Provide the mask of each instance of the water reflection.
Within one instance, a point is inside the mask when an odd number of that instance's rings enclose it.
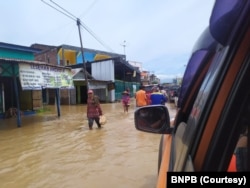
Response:
[[[141,132],[135,130],[133,114],[134,106],[132,103],[128,114],[124,114],[121,103],[115,103],[111,104],[102,104],[103,109],[108,121],[100,131],[95,124],[92,131],[88,130],[85,105],[75,106],[61,106],[61,117],[57,117],[56,106],[47,106],[48,111],[31,116],[22,116],[22,128],[17,128],[15,118],[0,120],[0,188],[49,188],[53,187],[95,188],[112,187],[125,188],[129,187],[138,188],[154,187],[156,180],[158,147],[160,136]]]

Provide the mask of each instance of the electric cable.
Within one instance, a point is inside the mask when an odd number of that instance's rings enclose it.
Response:
[[[54,9],[66,16],[71,19],[75,21],[76,21],[75,18],[73,18],[70,16],[66,14],[60,10],[51,5],[43,0],[41,0],[42,2]]]
[[[54,6],[48,3],[43,0],[40,0],[44,3],[54,9],[71,19],[77,22],[77,24],[79,23],[81,27],[82,27],[93,37],[103,46],[110,51],[113,52],[113,50],[100,39],[91,29],[86,26],[86,24],[82,23],[82,21],[71,13],[58,4],[52,0],[49,1],[52,2],[55,6]],[[61,9],[56,8],[55,5],[56,6]]]

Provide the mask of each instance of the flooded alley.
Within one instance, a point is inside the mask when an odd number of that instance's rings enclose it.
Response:
[[[57,111],[56,106],[46,106],[44,112],[33,115],[21,117],[22,123],[21,127],[17,129],[16,118],[4,119],[0,119],[0,188],[102,188],[106,187],[127,188],[151,188],[155,187],[157,172],[158,152],[158,148],[160,140],[160,135],[141,132],[136,130],[134,124],[134,104],[131,105],[128,114],[124,114],[121,103],[109,103],[107,104],[101,104],[104,114],[107,118],[107,123],[99,130],[95,123],[92,130],[88,129],[86,114],[86,105],[68,106],[61,106],[61,117],[57,117]],[[170,111],[170,117],[174,117],[175,108],[167,104]]]

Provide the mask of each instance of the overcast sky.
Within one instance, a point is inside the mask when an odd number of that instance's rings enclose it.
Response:
[[[128,61],[134,61],[142,63],[143,70],[146,70],[157,75],[163,83],[166,79],[176,78],[183,75],[185,66],[189,59],[194,44],[203,30],[207,27],[214,0],[142,0],[53,0],[53,2],[49,0],[10,0],[10,1],[0,1],[1,10],[0,15],[1,27],[0,32],[1,42],[27,46],[36,43],[51,45],[59,45],[66,44],[80,47],[80,42],[78,28],[75,21],[44,3],[44,1],[58,8],[54,3],[59,5],[74,16],[75,18],[79,18],[92,34],[82,27],[81,28],[83,47],[117,53],[126,55]]]

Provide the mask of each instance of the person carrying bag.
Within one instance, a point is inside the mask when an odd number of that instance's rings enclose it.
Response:
[[[94,122],[95,121],[98,127],[98,128],[102,128],[100,121],[100,117],[103,116],[102,110],[100,104],[98,96],[94,95],[94,94],[93,90],[88,90],[87,108],[87,115],[89,130],[93,130],[92,129]]]

